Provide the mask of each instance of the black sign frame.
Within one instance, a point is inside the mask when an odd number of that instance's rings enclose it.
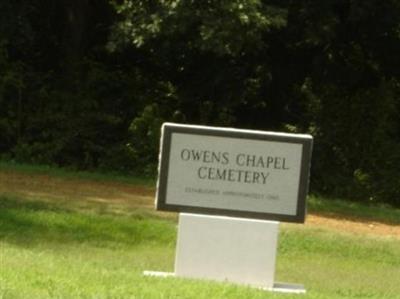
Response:
[[[157,179],[156,210],[203,214],[225,216],[289,222],[304,223],[306,214],[306,199],[308,191],[312,148],[313,144],[312,135],[279,133],[273,132],[246,130],[221,128],[170,123],[163,123],[162,130],[160,149],[158,181]],[[169,165],[171,146],[171,140],[174,133],[194,134],[194,135],[235,138],[240,139],[244,139],[301,144],[302,148],[300,174],[297,203],[296,214],[294,215],[279,214],[266,212],[243,211],[201,206],[190,206],[171,204],[167,202],[167,196]]]

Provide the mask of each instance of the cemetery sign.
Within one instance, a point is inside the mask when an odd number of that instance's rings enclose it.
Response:
[[[232,216],[292,222],[304,222],[306,206],[312,145],[312,136],[308,135],[222,128],[165,123],[162,127],[160,150],[159,171],[156,200],[156,207],[160,210]]]

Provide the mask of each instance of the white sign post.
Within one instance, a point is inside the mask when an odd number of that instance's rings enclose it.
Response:
[[[175,267],[175,275],[184,277],[212,279],[219,281],[227,281],[269,289],[273,288],[274,282],[276,251],[278,232],[278,222],[231,217],[180,213],[179,226]]]
[[[274,284],[275,262],[278,232],[278,221],[305,222],[305,199],[307,194],[312,143],[312,136],[306,135],[182,125],[167,123],[163,125],[160,153],[159,175],[156,204],[157,209],[182,212],[180,215],[175,270],[174,275],[185,277],[210,279],[240,283],[268,289],[292,292],[304,292],[304,288],[293,285]],[[145,272],[152,275],[161,274],[156,272]]]

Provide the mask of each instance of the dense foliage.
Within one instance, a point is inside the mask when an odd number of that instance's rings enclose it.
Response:
[[[384,201],[400,206],[400,7],[400,1],[354,0],[317,1],[231,0],[214,1],[78,0],[63,1],[39,0],[0,1],[0,155],[4,159],[85,169],[99,169],[141,173],[154,175],[158,149],[159,128],[163,121],[168,121],[269,130],[311,133],[315,138],[312,175],[312,190],[334,196],[341,196],[368,201]]]

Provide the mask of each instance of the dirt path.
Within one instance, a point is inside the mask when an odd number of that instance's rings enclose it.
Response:
[[[71,179],[52,177],[45,175],[30,175],[17,172],[3,171],[0,170],[0,195],[5,194],[15,194],[34,199],[45,199],[50,201],[59,200],[67,200],[73,203],[87,204],[94,203],[110,206],[114,206],[122,205],[126,208],[137,209],[137,208],[153,210],[154,202],[154,190],[150,188],[113,182],[101,182],[85,180]],[[400,225],[393,225],[372,221],[356,219],[345,219],[335,215],[325,216],[327,215],[308,214],[306,222],[306,226],[316,226],[362,234],[368,234],[400,238]]]
[[[366,234],[370,234],[384,236],[392,236],[400,238],[400,225],[392,225],[374,221],[363,220],[357,219],[352,220],[338,217],[329,217],[320,215],[312,214],[308,214],[306,221],[306,225],[313,226],[317,226],[326,227],[332,229],[350,232],[357,233]]]

